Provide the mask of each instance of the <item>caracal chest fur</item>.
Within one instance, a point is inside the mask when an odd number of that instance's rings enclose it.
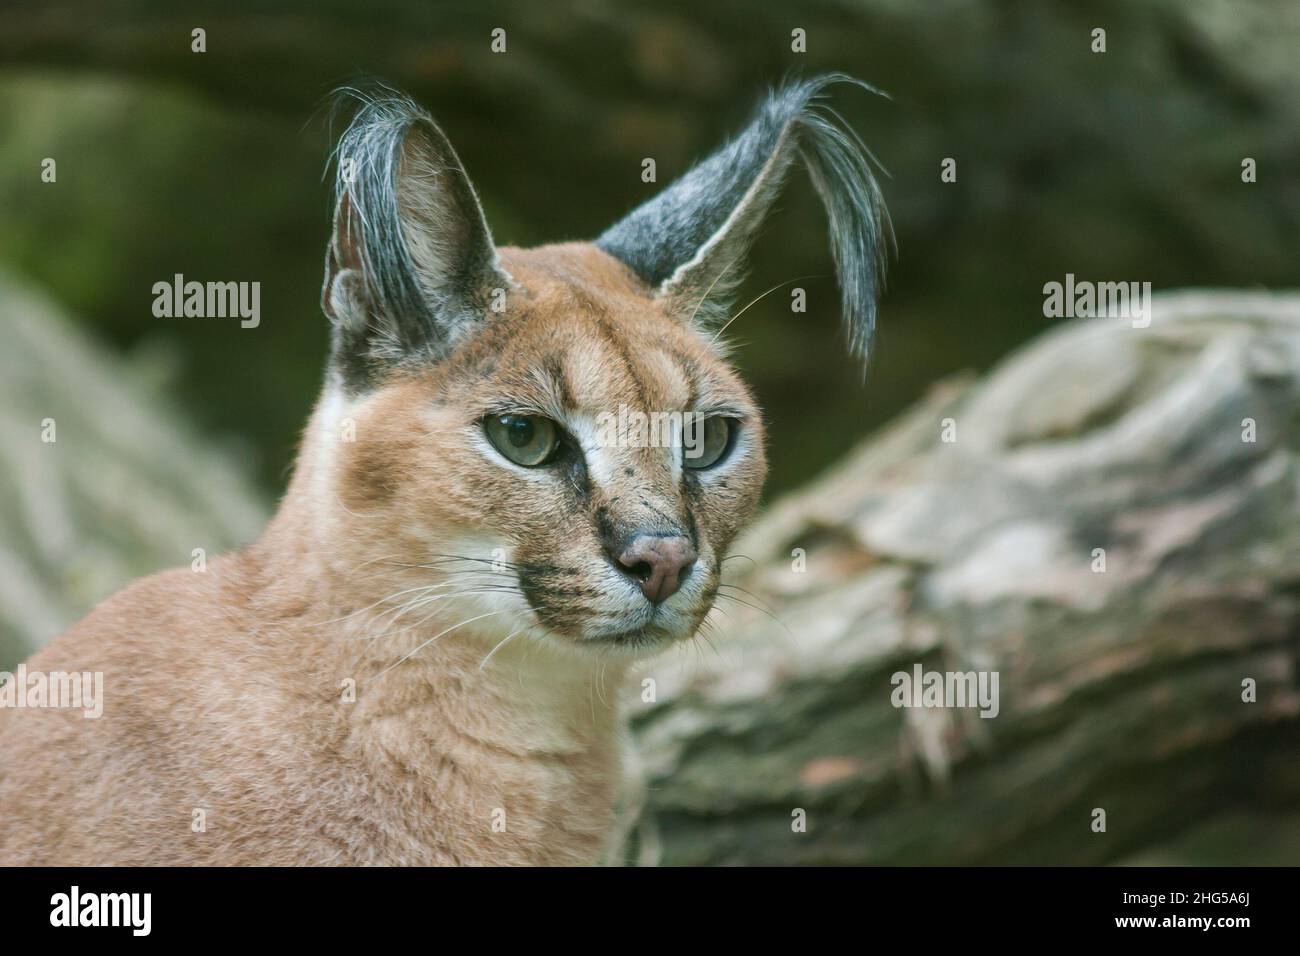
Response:
[[[825,77],[773,91],[741,135],[590,243],[497,249],[465,172],[442,131],[413,103],[392,91],[351,95],[358,107],[337,148],[337,214],[326,258],[323,304],[333,342],[323,392],[305,432],[294,476],[277,514],[259,541],[206,567],[155,574],[113,596],[26,663],[29,673],[102,672],[104,709],[97,719],[60,706],[0,707],[0,863],[590,864],[606,856],[621,779],[620,687],[634,661],[693,638],[718,597],[726,549],[757,504],[766,470],[761,414],[727,360],[718,332],[729,318],[746,251],[794,159],[801,156],[827,209],[851,348],[866,359],[888,221],[859,140],[816,106],[824,87],[844,77]]]

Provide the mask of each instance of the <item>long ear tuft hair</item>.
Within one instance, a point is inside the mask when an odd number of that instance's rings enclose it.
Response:
[[[333,94],[334,113],[354,107],[349,123],[332,154],[335,200],[334,234],[327,253],[322,305],[334,325],[335,361],[350,381],[378,362],[425,360],[439,356],[467,325],[481,317],[491,288],[508,286],[474,189],[449,141],[430,116],[406,95],[374,82],[363,89],[348,86]]]
[[[595,244],[628,265],[682,316],[710,329],[724,322],[742,276],[747,252],[795,157],[801,157],[827,212],[831,247],[841,291],[842,313],[851,352],[865,363],[869,355],[892,230],[885,204],[872,169],[874,157],[843,119],[820,100],[827,87],[844,82],[878,93],[872,86],[846,75],[837,73],[788,83],[770,92],[743,133],[600,235]]]

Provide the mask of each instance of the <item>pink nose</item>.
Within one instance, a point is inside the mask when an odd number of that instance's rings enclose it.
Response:
[[[617,558],[618,565],[637,581],[644,595],[653,603],[660,604],[677,591],[683,578],[687,576],[698,555],[687,538],[679,536],[665,537],[639,534]]]

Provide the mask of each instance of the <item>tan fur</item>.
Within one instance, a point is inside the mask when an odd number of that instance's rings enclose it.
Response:
[[[595,529],[604,521],[630,526],[662,518],[698,529],[699,570],[665,606],[671,640],[690,639],[713,600],[724,550],[756,504],[765,472],[760,417],[743,385],[698,332],[664,311],[625,266],[588,244],[568,244],[527,251],[501,249],[501,264],[515,282],[505,314],[490,316],[442,362],[396,374],[360,401],[327,389],[308,424],[289,491],[263,537],[242,551],[213,560],[205,571],[173,570],[143,579],[110,598],[28,662],[29,670],[103,671],[106,706],[98,721],[69,710],[0,710],[0,864],[540,864],[596,862],[605,848],[620,774],[619,688],[636,653],[586,641],[587,632],[617,626],[618,610]],[[485,453],[477,421],[501,400],[558,404],[574,420],[619,406],[683,411],[723,402],[744,416],[746,445],[704,491],[689,489],[666,448],[612,448],[593,465],[585,499],[558,482],[523,475]],[[535,612],[518,593],[492,589],[512,576],[486,563],[498,547],[509,561],[544,567],[545,609]],[[398,592],[442,583],[450,597],[412,608]],[[192,829],[196,809],[206,815],[206,833]],[[344,700],[347,682],[355,681],[356,702]],[[342,440],[352,420],[356,441]]]

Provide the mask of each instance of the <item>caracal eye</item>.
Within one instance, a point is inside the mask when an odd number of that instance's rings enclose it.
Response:
[[[733,446],[732,438],[737,426],[735,419],[720,416],[708,417],[703,423],[702,440],[696,448],[684,446],[683,459],[685,467],[696,470],[703,470],[718,464],[728,456]]]
[[[553,458],[559,446],[559,431],[555,423],[545,417],[507,414],[487,416],[484,420],[484,430],[489,440],[498,451],[512,462],[527,467],[535,467],[545,464]]]

